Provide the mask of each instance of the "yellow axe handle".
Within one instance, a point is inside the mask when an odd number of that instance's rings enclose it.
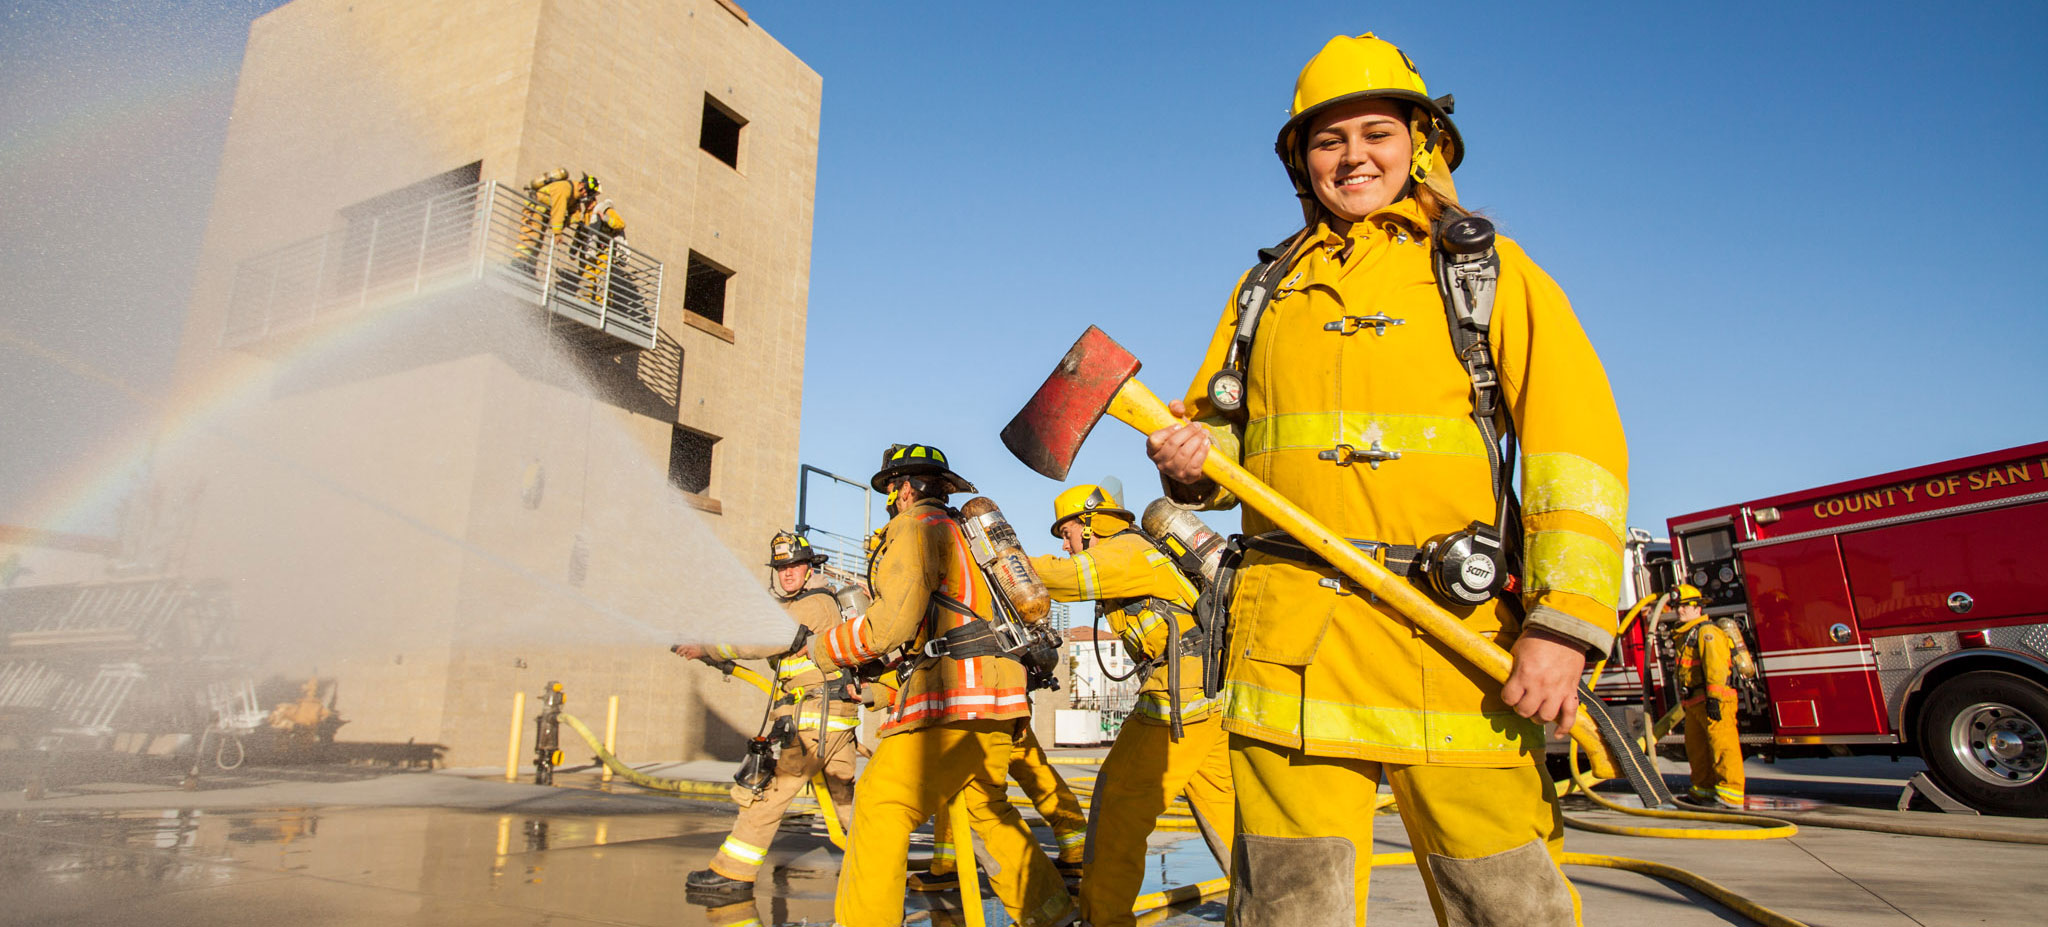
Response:
[[[1308,549],[1495,680],[1504,684],[1512,668],[1511,656],[1497,644],[1471,631],[1411,583],[1399,578],[1237,464],[1218,453],[1212,446],[1203,464],[1202,473],[1237,496],[1245,504],[1267,516]],[[1135,377],[1124,384],[1111,400],[1107,413],[1146,434],[1184,423],[1173,416],[1164,403]],[[1606,779],[1620,776],[1593,723],[1582,708],[1570,734],[1584,749],[1596,775]]]

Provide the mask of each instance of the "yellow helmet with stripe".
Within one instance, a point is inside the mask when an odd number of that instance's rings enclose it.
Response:
[[[1069,520],[1080,519],[1083,526],[1099,537],[1105,537],[1127,527],[1135,520],[1135,516],[1123,507],[1121,502],[1110,489],[1095,484],[1081,484],[1062,491],[1054,500],[1054,521],[1051,526],[1051,534],[1056,538],[1061,536],[1061,527]]]

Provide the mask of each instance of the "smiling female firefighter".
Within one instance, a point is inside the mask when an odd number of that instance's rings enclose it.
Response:
[[[1195,420],[1148,436],[1148,449],[1175,500],[1221,509],[1237,501],[1201,476],[1201,456],[1213,446],[1510,652],[1513,667],[1504,687],[1353,584],[1255,510],[1244,511],[1245,552],[1235,580],[1223,694],[1239,813],[1229,912],[1241,926],[1364,923],[1376,792],[1383,779],[1392,786],[1438,921],[1447,925],[1566,925],[1576,920],[1577,899],[1555,862],[1563,832],[1554,792],[1541,767],[1545,721],[1569,726],[1585,656],[1611,646],[1626,506],[1625,439],[1602,366],[1559,287],[1515,244],[1458,205],[1450,174],[1465,153],[1446,98],[1432,99],[1414,63],[1397,47],[1370,35],[1334,38],[1302,70],[1276,148],[1304,208],[1305,226],[1239,280],[1180,412]]]

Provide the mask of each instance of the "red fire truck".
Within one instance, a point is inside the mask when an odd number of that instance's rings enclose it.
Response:
[[[2048,441],[1687,514],[1668,520],[1675,576],[1705,592],[1709,617],[1733,617],[1757,660],[1757,677],[1744,685],[1743,742],[1775,756],[1918,752],[1943,790],[1982,812],[2048,816],[2048,547]],[[1621,647],[1628,682],[1648,647],[1650,709],[1659,716],[1676,702],[1671,640],[1653,630],[1632,632]]]

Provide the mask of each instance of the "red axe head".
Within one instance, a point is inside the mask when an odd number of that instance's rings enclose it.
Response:
[[[1082,444],[1121,387],[1140,370],[1139,360],[1092,324],[1071,348],[1028,403],[1001,432],[1002,441],[1022,462],[1038,473],[1057,480],[1065,478]]]

